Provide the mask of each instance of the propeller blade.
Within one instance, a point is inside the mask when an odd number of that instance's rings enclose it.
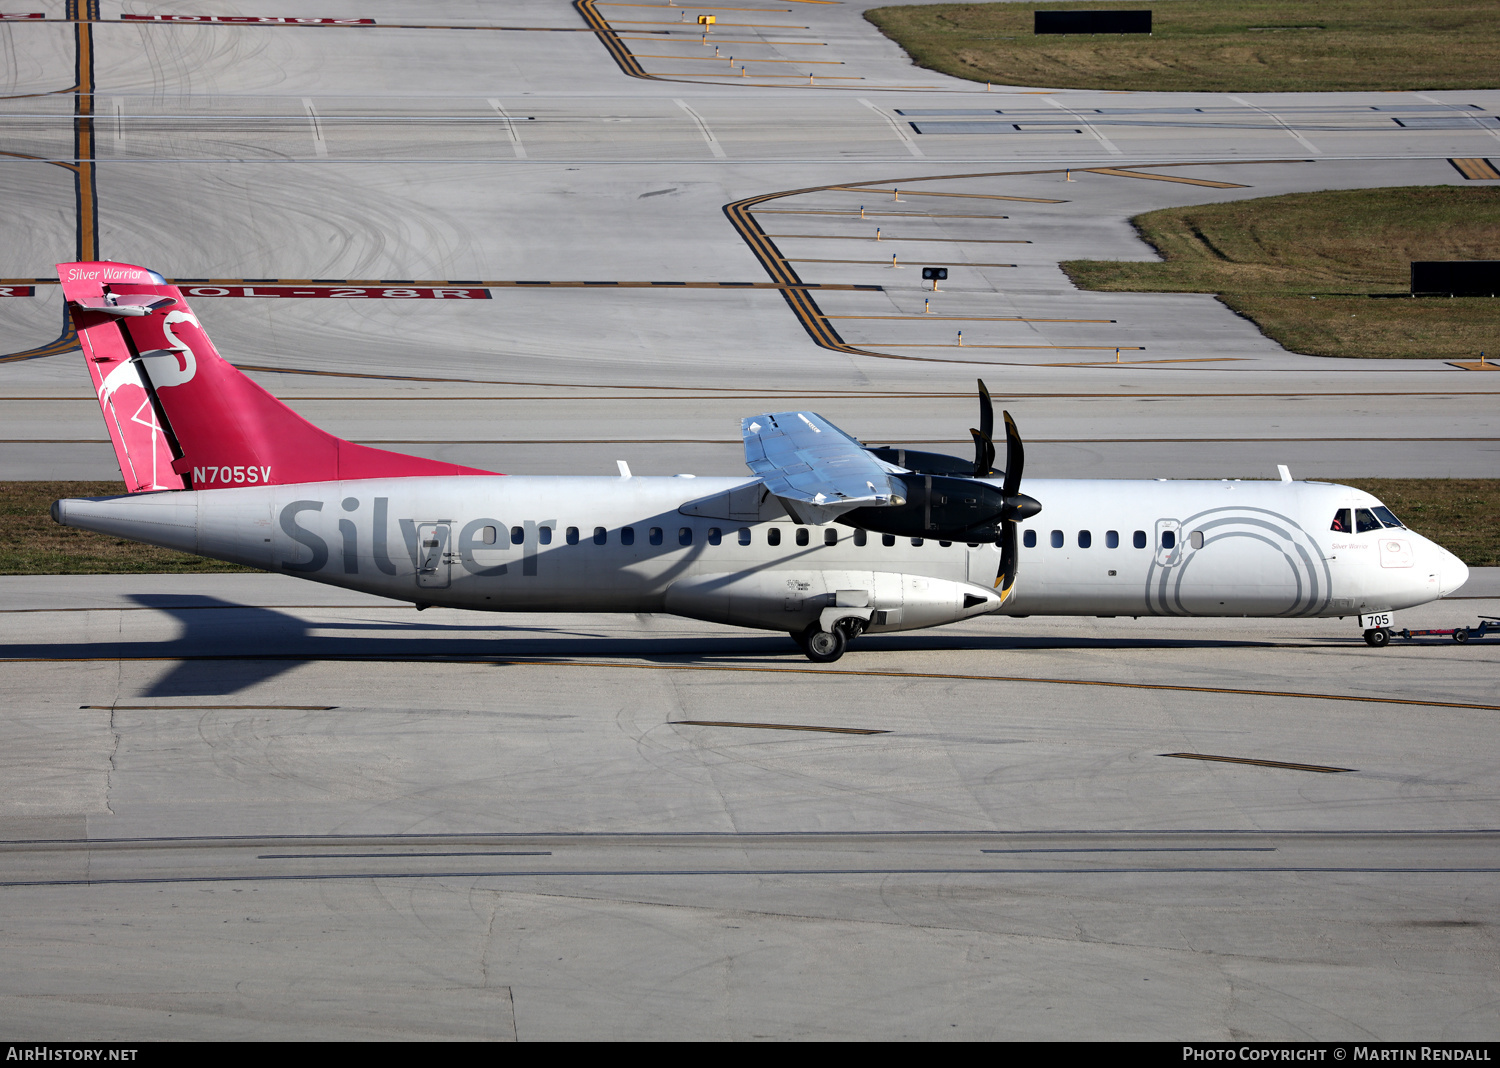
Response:
[[[1024,465],[1024,449],[1021,438],[1010,413],[1007,411],[1003,413],[1007,442],[1007,461],[1003,486],[1003,492],[1007,499],[1018,494]]]
[[[1003,414],[1007,443],[1007,459],[1002,492],[1004,500],[1004,516],[1001,529],[1001,558],[995,585],[1000,592],[1002,605],[1010,597],[1014,589],[1018,568],[1017,521],[1026,519],[1042,511],[1040,503],[1033,498],[1019,492],[1024,466],[1024,447],[1018,430],[1010,414],[1007,410]]]
[[[1014,590],[1017,567],[1017,523],[1008,521],[1003,523],[1000,541],[1001,547],[1001,558],[994,587],[1000,591],[1002,606]]]
[[[993,440],[994,417],[991,399],[983,380],[979,378],[978,383],[980,406],[980,428],[970,430],[975,442],[975,456],[974,477],[988,476],[993,470],[995,451]]]
[[[971,428],[970,432],[975,442],[975,461],[973,477],[987,477],[993,473],[993,467],[996,451],[993,442],[978,429]]]

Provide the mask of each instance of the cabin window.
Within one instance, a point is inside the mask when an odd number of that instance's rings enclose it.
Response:
[[[855,529],[853,536],[854,545],[861,548],[867,544],[867,531],[863,529]]]
[[[738,531],[738,543],[743,546],[749,546],[752,542],[752,535],[749,528],[740,528]]]
[[[579,529],[575,526],[567,526],[565,535],[567,544],[576,546],[579,542]]]
[[[924,539],[919,537],[910,538],[912,547],[921,547],[924,543]]]
[[[710,527],[707,533],[707,539],[709,544],[713,546],[721,545],[722,535],[720,528],[714,527]]]
[[[491,545],[495,544],[497,540],[497,529],[493,526],[483,526],[480,532],[480,541],[482,544]]]
[[[1203,547],[1205,539],[1202,531],[1198,530],[1191,532],[1189,541],[1192,548],[1199,549]]]
[[[1372,510],[1375,515],[1379,518],[1386,527],[1399,528],[1404,529],[1404,525],[1399,520],[1388,508],[1382,505],[1377,505]]]
[[[1382,529],[1379,521],[1369,509],[1360,508],[1355,511],[1356,529],[1358,533],[1365,533]]]
[[[1064,536],[1062,530],[1052,530],[1050,537],[1050,543],[1053,548],[1061,548],[1064,544]]]
[[[538,537],[539,543],[545,545],[551,543],[552,538],[553,528],[546,526],[538,526]]]
[[[1175,531],[1169,530],[1163,530],[1161,536],[1161,546],[1165,549],[1173,549],[1176,545],[1176,535]]]
[[[882,534],[882,545],[886,547],[894,547],[896,539],[894,535],[890,534]]]
[[[941,548],[942,547],[951,547],[952,543],[951,541],[944,541],[940,540],[939,544]]]
[[[777,527],[773,526],[768,529],[767,536],[767,543],[771,546],[779,546],[781,539],[781,530]]]
[[[1348,533],[1353,531],[1352,516],[1351,509],[1346,508],[1336,510],[1329,529],[1334,532]]]
[[[510,539],[512,543],[518,545],[523,544],[524,540],[524,528],[521,526],[512,526],[510,533]]]
[[[809,544],[810,537],[809,532],[806,527],[798,527],[796,531],[795,539],[797,546],[805,546]]]
[[[678,541],[680,546],[690,546],[693,541],[693,532],[692,527],[680,527],[678,534]]]
[[[1119,532],[1114,530],[1110,530],[1106,532],[1105,544],[1107,548],[1113,549],[1119,546]]]
[[[648,540],[651,545],[658,546],[662,544],[663,538],[662,528],[656,527],[651,527],[648,531]]]
[[[622,545],[630,545],[634,544],[635,534],[633,527],[621,527],[620,534],[620,541]]]
[[[1023,545],[1027,548],[1034,548],[1037,543],[1037,534],[1035,530],[1027,529],[1023,535]]]
[[[1090,530],[1079,530],[1077,537],[1077,543],[1079,548],[1084,549],[1090,548],[1092,539]]]
[[[1133,546],[1138,549],[1144,549],[1147,545],[1147,538],[1146,533],[1142,530],[1136,530],[1133,535]]]
[[[593,542],[597,545],[605,545],[607,542],[607,529],[601,526],[595,526],[593,534]]]
[[[824,544],[830,546],[836,545],[838,541],[838,533],[835,529],[830,527],[824,530]]]

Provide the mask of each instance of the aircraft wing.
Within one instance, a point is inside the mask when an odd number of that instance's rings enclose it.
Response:
[[[743,420],[742,429],[747,463],[797,522],[824,523],[853,508],[904,505],[904,484],[894,476],[897,469],[873,456],[860,443],[815,413],[785,412],[764,414]]]

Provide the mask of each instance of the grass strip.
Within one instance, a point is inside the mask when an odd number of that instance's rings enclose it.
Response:
[[[54,523],[50,514],[51,503],[62,498],[121,495],[126,492],[122,481],[16,481],[0,483],[0,574],[19,575],[249,572],[255,570]]]
[[[1080,288],[1091,290],[1213,293],[1287,349],[1305,354],[1340,357],[1476,359],[1481,351],[1500,355],[1500,298],[1409,298],[1411,260],[1464,260],[1500,258],[1500,189],[1488,187],[1423,186],[1304,193],[1154,211],[1131,220],[1142,238],[1158,251],[1164,262],[1074,260],[1059,265]]]
[[[956,77],[997,84],[1063,88],[1142,91],[1269,92],[1478,89],[1495,87],[1500,78],[1500,7],[1495,0],[1425,0],[1418,4],[1381,0],[1177,0],[1163,5],[1106,3],[984,3],[881,7],[866,11],[866,18],[905,50],[918,65]],[[1033,35],[1033,10],[1118,9],[1122,7],[1153,9],[1152,35]]]
[[[122,482],[36,482],[0,482],[0,575],[248,572],[255,570],[55,524],[50,517],[50,505],[59,498],[107,496],[124,493]],[[1500,479],[1335,479],[1376,495],[1415,530],[1439,542],[1471,566],[1500,566]]]

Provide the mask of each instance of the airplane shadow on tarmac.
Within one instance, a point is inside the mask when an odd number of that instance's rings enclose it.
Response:
[[[639,635],[600,634],[568,627],[575,617],[559,615],[556,627],[508,626],[497,613],[470,625],[430,619],[399,621],[360,618],[339,607],[340,618],[309,621],[273,608],[239,604],[203,595],[132,595],[131,601],[171,617],[180,627],[175,638],[76,643],[15,643],[0,647],[0,658],[160,660],[179,662],[141,696],[221,696],[233,694],[312,661],[412,662],[454,660],[547,660],[626,659],[665,664],[821,668],[806,661],[788,636],[767,632],[706,636],[650,635],[648,622]],[[832,671],[857,671],[887,668],[869,654],[885,652],[1020,652],[1045,649],[1205,649],[1282,646],[1289,642],[1206,637],[1185,639],[999,635],[948,632],[937,630],[861,636]],[[1000,666],[981,662],[973,665],[980,670]],[[1314,644],[1347,644],[1334,638]],[[129,634],[129,616],[121,630]]]

